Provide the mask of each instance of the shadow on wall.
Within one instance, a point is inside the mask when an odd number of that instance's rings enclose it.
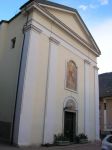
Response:
[[[11,123],[7,122],[4,122],[0,121],[0,140],[2,140],[9,141],[10,137],[11,127]]]

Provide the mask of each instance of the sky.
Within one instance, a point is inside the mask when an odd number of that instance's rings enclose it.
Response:
[[[99,74],[107,72],[112,72],[112,31],[112,0],[71,0],[50,0],[50,1],[66,5],[74,8],[78,10],[78,11],[88,28],[96,42],[101,51],[102,55],[98,58],[98,62]],[[0,11],[0,20],[8,20],[14,16],[15,14],[19,12],[19,8],[26,2],[29,0],[7,0],[7,4],[6,5],[6,1],[2,0],[1,0]]]

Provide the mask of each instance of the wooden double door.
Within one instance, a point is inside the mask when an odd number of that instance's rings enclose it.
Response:
[[[75,135],[76,137],[76,113],[74,112],[69,112],[65,111],[64,116],[64,132],[65,138],[66,136],[68,140],[69,138],[70,142],[71,142],[75,141],[74,140]]]

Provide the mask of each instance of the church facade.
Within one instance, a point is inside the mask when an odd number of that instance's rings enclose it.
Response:
[[[63,133],[72,143],[75,136],[80,133],[86,134],[90,141],[99,140],[99,101],[98,78],[97,58],[100,54],[100,51],[93,38],[77,11],[72,8],[48,1],[42,0],[32,0],[23,5],[20,9],[20,13],[19,13],[9,21],[1,21],[0,26],[0,67],[1,71],[0,80],[0,95],[1,99],[0,106],[0,124],[3,129],[3,124],[7,124],[9,128],[7,129],[8,136],[4,137],[0,131],[0,138],[5,138],[18,145],[38,145],[47,143],[52,144],[54,140],[54,135]]]

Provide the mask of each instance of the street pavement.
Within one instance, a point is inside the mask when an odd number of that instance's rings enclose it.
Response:
[[[77,144],[78,145],[74,144],[76,145],[64,146],[57,146],[43,147],[23,147],[21,148],[8,145],[6,145],[0,144],[0,150],[101,150],[101,145],[97,143],[91,143],[89,144],[79,144],[81,145]]]

